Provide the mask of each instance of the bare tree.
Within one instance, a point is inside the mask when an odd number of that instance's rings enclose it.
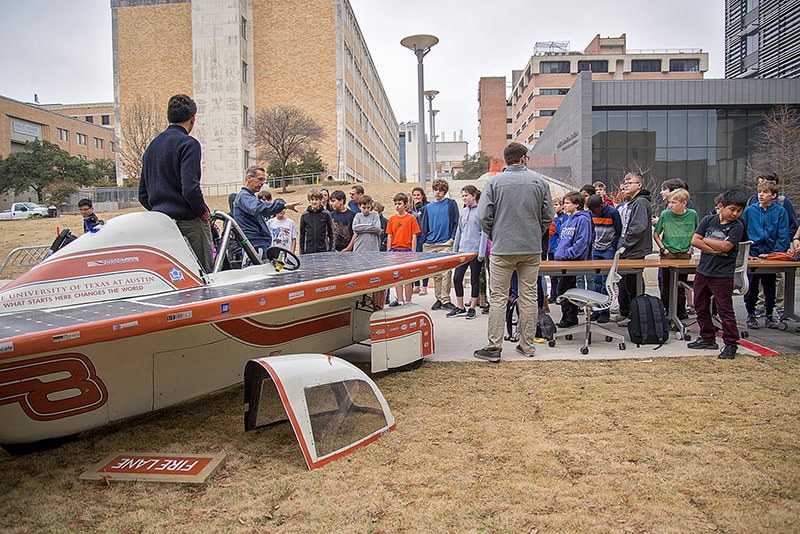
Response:
[[[167,125],[166,111],[164,107],[154,94],[149,97],[138,95],[131,105],[125,106],[121,109],[120,140],[120,154],[123,171],[131,182],[138,182],[142,171],[142,157],[149,144]]]
[[[788,105],[780,105],[774,107],[771,113],[765,115],[760,137],[754,144],[753,150],[747,164],[748,177],[754,181],[755,177],[762,172],[774,172],[777,176],[781,194],[787,195],[794,201],[800,197],[795,191],[795,186],[800,180],[800,117],[796,109]]]
[[[281,105],[262,110],[256,113],[253,123],[253,132],[254,140],[258,150],[258,159],[269,164],[279,164],[281,171],[281,179],[282,191],[286,194],[286,168],[289,161],[301,159],[303,155],[315,149],[316,144],[325,136],[324,129],[312,118],[303,111],[295,106],[289,105]]]

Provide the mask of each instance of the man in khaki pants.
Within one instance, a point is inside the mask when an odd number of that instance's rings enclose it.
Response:
[[[433,194],[433,201],[424,206],[420,221],[421,237],[423,245],[423,252],[452,252],[453,244],[459,217],[459,210],[456,201],[445,197],[449,189],[448,181],[441,179],[435,179],[432,184]],[[431,309],[436,310],[442,309],[451,310],[456,309],[450,299],[452,272],[450,270],[432,275],[436,299]]]
[[[527,146],[512,141],[504,150],[504,158],[507,165],[503,172],[492,177],[483,189],[478,206],[478,217],[482,228],[492,241],[489,265],[490,304],[488,326],[488,346],[474,352],[474,357],[498,363],[501,358],[506,305],[512,273],[517,270],[519,290],[520,341],[515,350],[525,356],[534,357],[535,349],[533,343],[537,320],[537,282],[542,251],[542,235],[549,230],[554,214],[549,186],[544,176],[527,168]]]

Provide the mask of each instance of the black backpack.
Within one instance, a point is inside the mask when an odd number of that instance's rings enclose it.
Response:
[[[660,348],[669,338],[668,322],[663,304],[660,298],[648,295],[643,293],[630,301],[630,321],[628,325],[628,333],[630,341],[638,346],[645,344],[657,344],[654,350]]]

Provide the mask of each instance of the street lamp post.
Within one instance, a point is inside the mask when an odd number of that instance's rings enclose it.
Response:
[[[431,117],[431,129],[432,133],[431,137],[432,149],[432,179],[434,180],[438,178],[437,163],[437,138],[435,126],[435,116],[438,114],[439,110],[435,109],[430,109]]]
[[[430,174],[433,181],[437,177],[436,166],[435,139],[436,135],[434,115],[435,116],[432,106],[433,99],[438,95],[439,91],[435,90],[426,90],[423,95],[427,98],[429,105],[429,109],[431,129],[430,139],[431,153],[431,170]]]
[[[401,40],[401,45],[413,51],[417,57],[418,63],[417,69],[418,75],[418,103],[419,119],[418,123],[419,169],[419,177],[421,186],[425,188],[427,162],[426,145],[424,119],[425,112],[424,107],[424,87],[423,58],[430,50],[439,41],[437,37],[430,35],[412,35]]]

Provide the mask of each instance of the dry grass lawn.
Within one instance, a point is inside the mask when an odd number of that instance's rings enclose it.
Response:
[[[181,406],[95,430],[53,450],[15,457],[0,451],[0,531],[12,532],[611,532],[800,532],[800,360],[796,356],[764,357],[740,357],[731,362],[708,357],[584,362],[427,363],[415,371],[374,376],[397,420],[397,430],[377,442],[312,472],[308,471],[289,425],[244,434],[241,386]],[[147,483],[101,483],[78,481],[78,475],[113,451],[198,453],[225,452],[229,459],[208,485],[200,487]],[[81,228],[77,215],[54,220],[2,222],[3,248],[51,241],[54,226]],[[399,186],[368,186],[384,204]],[[211,199],[214,208],[226,209],[225,198]],[[304,188],[286,199],[305,197]]]
[[[800,531],[800,396],[798,389],[800,362],[797,357],[738,358],[732,363],[701,357],[691,358],[596,362],[430,363],[412,372],[375,376],[397,419],[397,431],[347,457],[309,473],[289,425],[244,434],[242,418],[242,388],[236,387],[189,404],[84,434],[80,439],[51,451],[16,457],[1,455],[0,528],[6,532],[48,531],[173,532],[791,532]],[[78,481],[79,474],[113,451],[205,453],[227,452],[228,461],[205,488],[149,483],[99,483]]]

